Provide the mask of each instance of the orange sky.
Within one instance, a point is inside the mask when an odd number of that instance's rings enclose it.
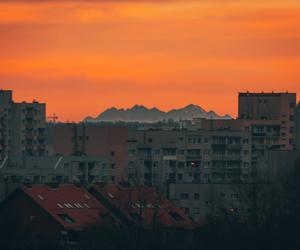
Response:
[[[163,110],[180,107],[192,103],[197,104],[208,110],[212,109],[221,114],[228,113],[235,116],[237,109],[237,91],[294,91],[300,96],[300,0],[141,0],[73,0],[0,0],[0,88],[13,89],[16,101],[37,99],[48,104],[47,113],[57,113],[61,121],[72,120],[77,121],[88,115],[95,116],[108,107],[130,107],[135,104],[142,104],[148,107],[156,106]]]

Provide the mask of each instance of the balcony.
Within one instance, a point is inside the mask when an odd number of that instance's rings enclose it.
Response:
[[[237,150],[241,149],[242,145],[240,144],[228,144],[227,147],[227,149],[232,150]]]
[[[214,154],[212,156],[212,160],[215,161],[225,161],[226,159],[226,155],[222,155]]]
[[[241,155],[228,155],[227,157],[227,161],[241,161],[242,159]]]
[[[45,139],[45,135],[44,134],[40,134],[39,132],[38,136],[38,140],[44,140]]]
[[[28,139],[33,139],[34,135],[32,132],[26,132],[25,136],[27,140]]]
[[[252,147],[252,149],[257,150],[265,150],[266,146],[265,144],[253,144]]]
[[[226,171],[231,173],[234,172],[241,172],[241,167],[239,166],[227,166]]]
[[[225,144],[221,143],[213,143],[212,145],[212,149],[215,150],[226,150],[227,146],[227,144],[223,143]]]
[[[225,173],[226,169],[225,171],[225,167],[212,167],[212,169],[211,169],[213,173]]]
[[[202,159],[203,158],[199,155],[200,156],[186,156],[186,161],[201,161]]]
[[[33,124],[29,123],[26,123],[25,128],[28,129],[33,129],[34,128]]]
[[[252,137],[265,137],[266,135],[266,133],[264,132],[252,132]]]
[[[267,132],[266,135],[268,137],[276,138],[280,137],[280,133],[274,132]]]

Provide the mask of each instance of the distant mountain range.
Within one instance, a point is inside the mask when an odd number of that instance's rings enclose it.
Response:
[[[183,108],[177,109],[173,109],[167,112],[162,111],[154,107],[154,108],[149,109],[141,105],[136,105],[131,108],[127,109],[118,109],[114,107],[110,108],[106,110],[100,114],[95,118],[91,117],[86,117],[83,121],[92,122],[115,122],[119,121],[128,122],[156,122],[164,120],[173,119],[174,121],[185,120],[191,120],[194,118],[220,119],[231,119],[230,115],[220,116],[213,111],[206,111],[198,105],[191,104]]]

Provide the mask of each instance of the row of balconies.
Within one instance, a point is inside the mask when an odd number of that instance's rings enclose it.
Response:
[[[242,156],[240,155],[212,155],[211,159],[213,160],[211,161],[242,161]]]

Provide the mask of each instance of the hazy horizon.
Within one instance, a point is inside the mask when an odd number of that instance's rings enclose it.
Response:
[[[187,0],[167,0],[163,1],[145,0],[137,2],[133,0],[101,1],[45,0],[41,1],[27,0],[0,0],[0,83],[2,88],[14,90],[15,101],[31,101],[35,99],[41,102],[47,102],[47,114],[56,113],[61,121],[69,120],[80,121],[86,116],[95,116],[110,106],[127,107],[139,104],[149,107],[155,106],[163,110],[167,110],[192,103],[222,115],[228,114],[234,117],[237,113],[237,93],[246,91],[265,92],[295,92],[300,96],[300,1],[270,0],[266,1],[234,0],[230,1],[214,0],[209,1]]]

